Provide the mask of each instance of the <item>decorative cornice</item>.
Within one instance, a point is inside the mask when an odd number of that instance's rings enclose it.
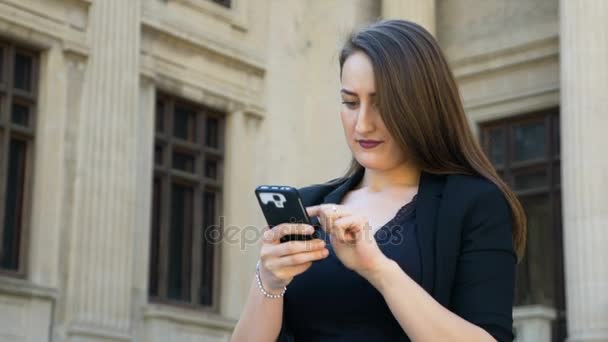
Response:
[[[90,6],[92,4],[93,0],[76,0],[88,6]]]
[[[254,101],[260,96],[246,96],[247,92],[245,88],[222,80],[202,76],[198,74],[189,73],[187,77],[177,72],[172,72],[173,69],[167,68],[167,64],[163,61],[155,57],[144,54],[141,59],[140,68],[140,75],[145,78],[153,81],[158,88],[167,91],[172,92],[176,95],[199,103],[203,103],[209,106],[229,113],[240,110],[246,113],[260,118],[264,117],[266,111],[262,104]],[[208,82],[199,82],[204,78]]]
[[[9,30],[8,34],[13,34],[16,38],[27,40],[27,43],[32,44],[42,49],[47,49],[51,48],[53,44],[60,44],[64,52],[74,54],[86,58],[89,54],[89,48],[86,42],[86,37],[84,32],[70,28],[65,22],[46,16],[35,13],[11,3],[0,3],[0,9],[4,8],[6,10],[0,10],[0,27],[7,26],[2,30]],[[90,3],[91,0],[81,0],[79,1]],[[32,32],[36,34],[32,36]]]
[[[558,35],[506,48],[493,51],[456,60],[450,61],[455,77],[459,80],[486,73],[492,72],[522,64],[534,62],[550,58],[557,58],[559,54],[559,40]]]
[[[559,93],[560,88],[558,84],[542,88],[538,88],[531,90],[516,93],[506,94],[502,94],[498,96],[489,97],[485,97],[481,99],[474,99],[465,101],[464,106],[466,111],[479,109],[484,107],[491,106],[503,103],[510,102],[519,101],[526,98],[548,94],[553,93]]]
[[[150,30],[170,36],[173,38],[196,47],[209,51],[222,57],[229,59],[246,67],[259,74],[264,74],[266,69],[264,60],[260,57],[256,56],[250,51],[227,45],[217,40],[199,33],[192,33],[170,25],[161,21],[148,11],[144,11],[142,22],[142,30]]]
[[[90,51],[89,47],[83,44],[76,42],[67,40],[63,40],[62,42],[63,52],[68,55],[73,55],[81,59],[87,59],[89,56]]]
[[[248,106],[247,104],[243,111],[245,114],[249,115],[258,119],[263,119],[266,115],[266,110],[264,107],[254,104],[249,104]]]

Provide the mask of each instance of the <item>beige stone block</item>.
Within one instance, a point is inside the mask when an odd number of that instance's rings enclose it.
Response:
[[[559,31],[558,10],[558,2],[553,0],[517,1],[489,0],[480,1],[474,0],[437,0],[437,36],[449,59],[455,61],[470,57],[488,53],[508,47],[518,46],[557,35]]]
[[[437,0],[382,0],[382,15],[383,19],[401,19],[410,20],[422,26],[435,36],[436,30],[436,4]]]

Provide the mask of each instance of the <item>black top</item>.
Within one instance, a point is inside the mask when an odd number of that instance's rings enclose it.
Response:
[[[318,236],[326,241],[330,254],[324,259],[316,262],[305,272],[295,277],[290,284],[284,300],[284,329],[298,341],[410,341],[394,317],[380,293],[364,278],[344,266],[337,257],[329,241],[329,236],[320,229]],[[382,252],[388,257],[396,261],[407,274],[418,283],[421,279],[421,269],[415,218],[415,196],[412,201],[402,206],[392,219],[375,232],[374,236]],[[340,197],[340,202],[350,188],[340,188],[336,196]]]
[[[437,302],[464,319],[482,328],[499,341],[513,341],[512,312],[514,293],[516,257],[512,237],[513,222],[510,208],[501,190],[486,178],[464,175],[439,175],[423,172],[421,176],[418,193],[415,203],[415,220],[420,259],[420,284]],[[365,169],[360,169],[351,176],[298,189],[305,207],[323,203],[339,203],[344,193],[360,181]],[[313,293],[310,301],[319,303],[316,314],[329,309]],[[282,329],[281,341],[289,340],[286,329]],[[290,296],[293,289],[291,283],[286,294]],[[283,319],[284,328],[288,328],[288,319]],[[294,280],[310,271],[312,267]]]

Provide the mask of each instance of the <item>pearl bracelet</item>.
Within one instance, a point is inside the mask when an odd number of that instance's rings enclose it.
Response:
[[[283,291],[279,294],[272,294],[266,291],[263,286],[261,281],[259,269],[260,264],[259,260],[256,265],[256,278],[257,284],[259,288],[264,295],[265,297],[275,299],[283,297],[287,289],[286,286],[283,286]]]

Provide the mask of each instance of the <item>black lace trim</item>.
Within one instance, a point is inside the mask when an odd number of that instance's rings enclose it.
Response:
[[[396,224],[395,223],[411,216],[415,211],[417,199],[417,194],[415,194],[411,201],[403,205],[397,212],[394,217],[377,230],[374,234],[376,234],[380,231],[384,229],[389,229]]]

